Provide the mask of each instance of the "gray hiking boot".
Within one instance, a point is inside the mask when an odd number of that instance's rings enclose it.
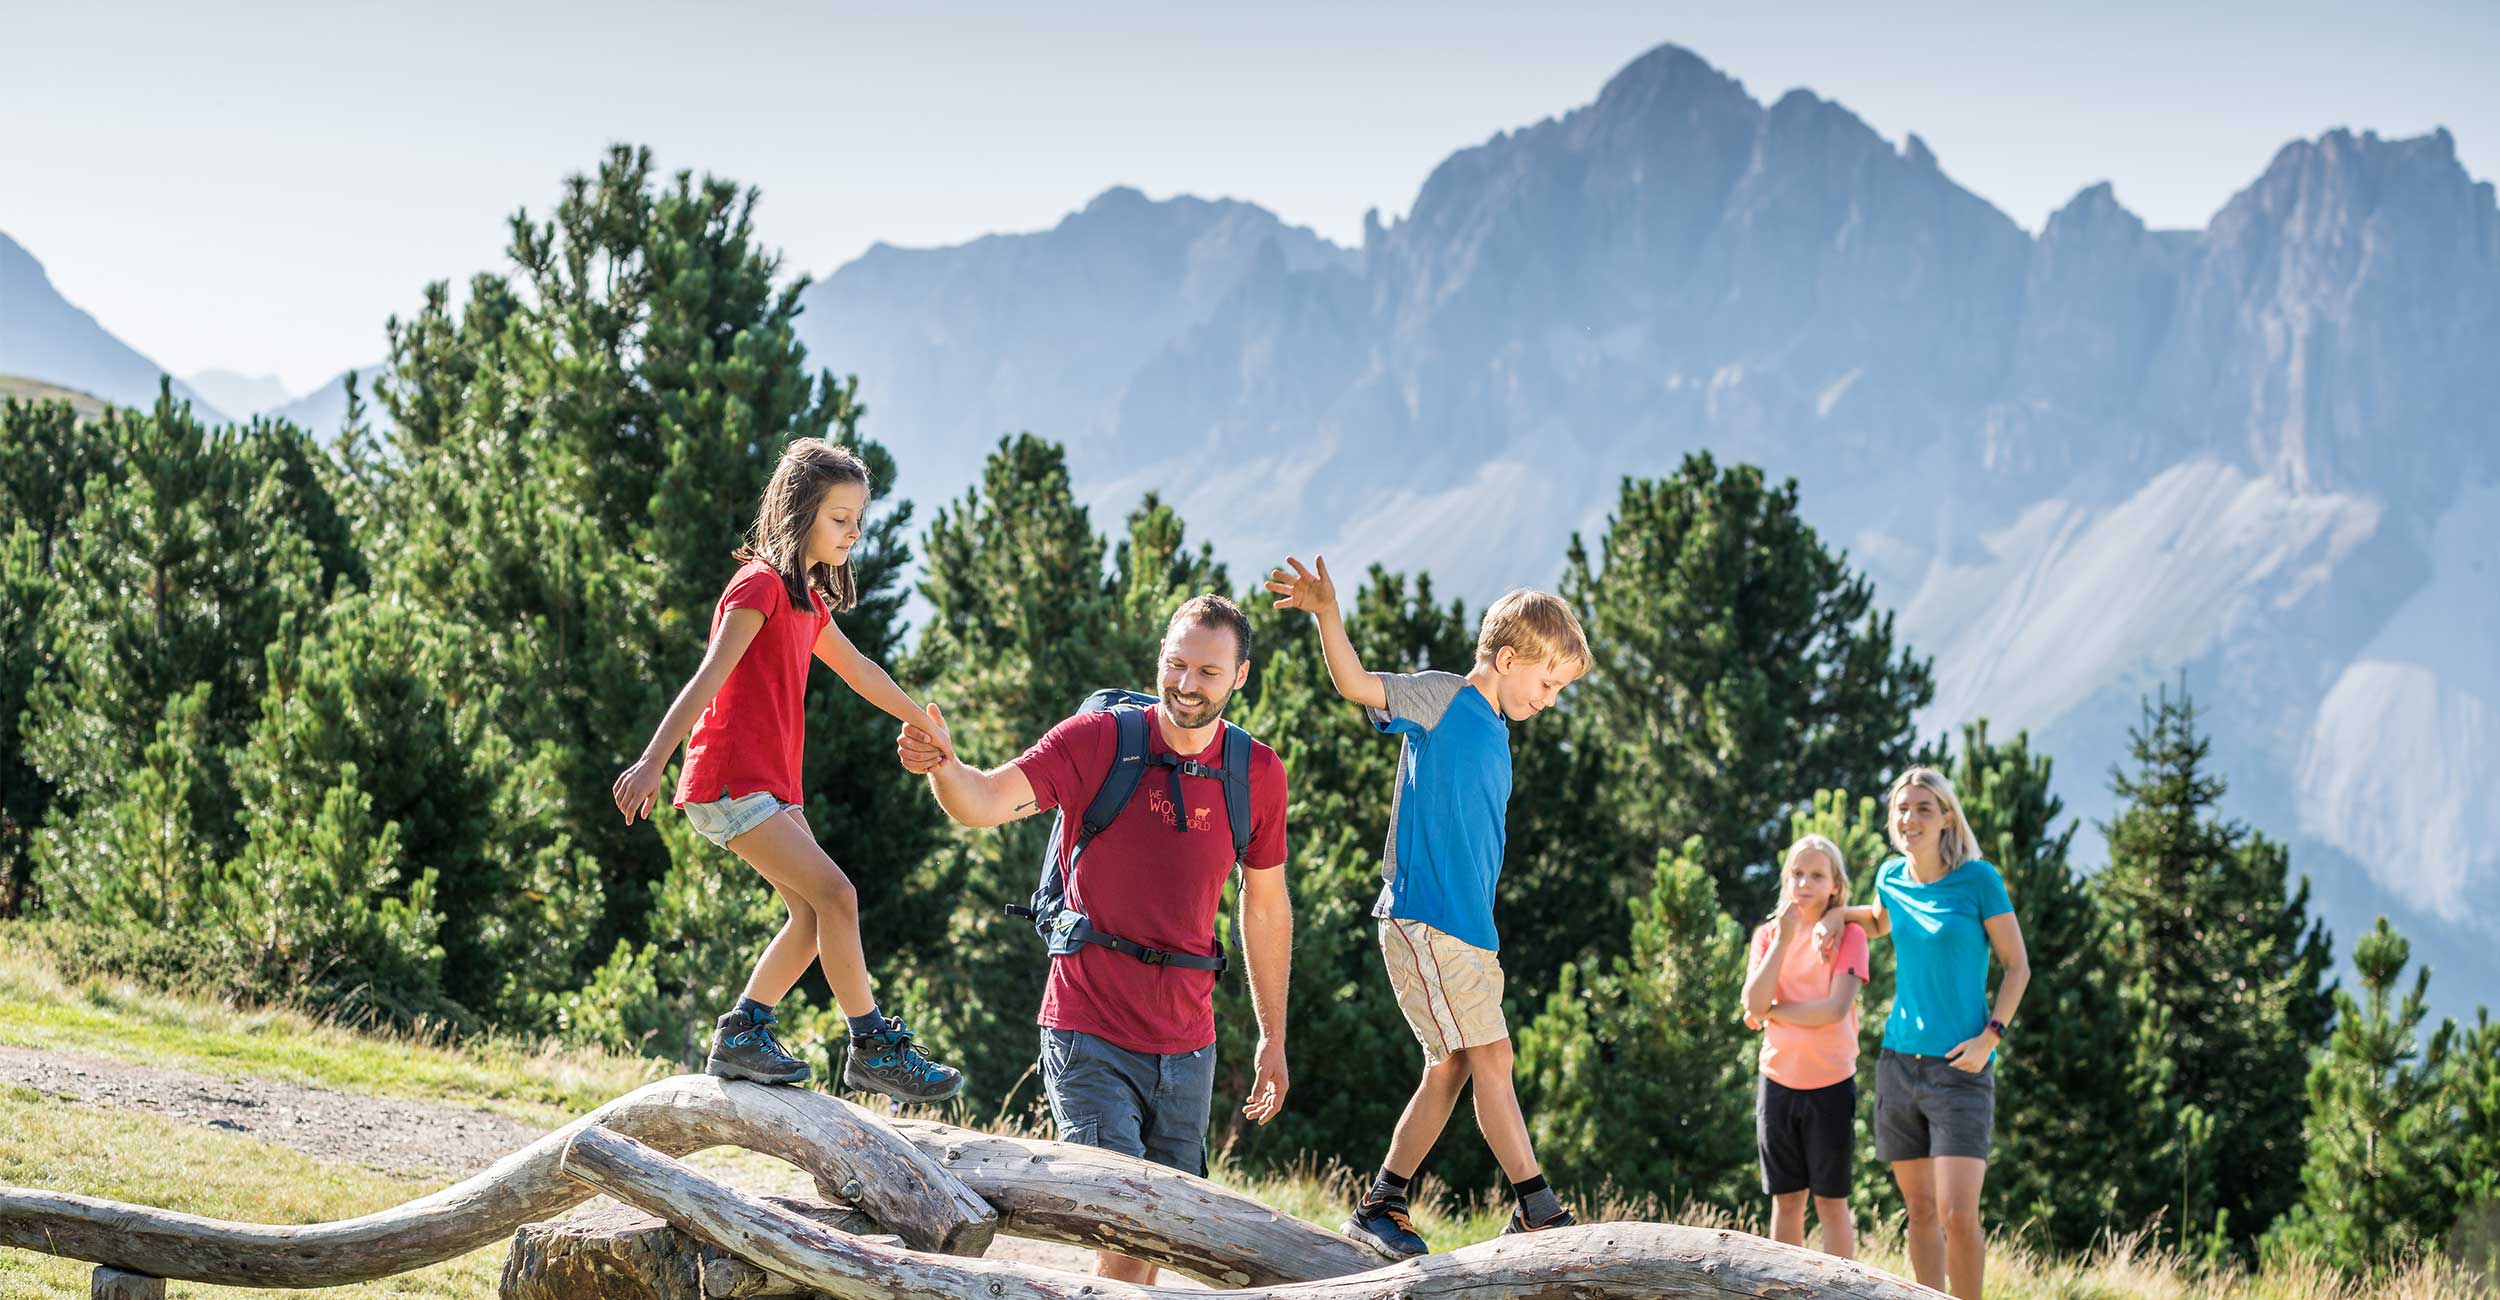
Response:
[[[768,1011],[754,1016],[734,1011],[717,1019],[713,1046],[704,1070],[709,1076],[768,1084],[802,1084],[813,1074],[809,1065],[791,1055],[779,1042],[771,1029],[777,1018]]]
[[[841,1078],[845,1088],[880,1093],[905,1104],[924,1105],[945,1101],[959,1093],[964,1083],[960,1070],[933,1062],[913,1044],[913,1037],[899,1017],[886,1016],[884,1029],[870,1035],[853,1034]]]

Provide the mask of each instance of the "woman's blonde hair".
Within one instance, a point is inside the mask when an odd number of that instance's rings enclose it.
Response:
[[[867,466],[855,453],[820,437],[795,438],[785,449],[766,488],[745,544],[734,553],[739,562],[762,562],[779,573],[795,609],[808,609],[807,590],[811,586],[823,594],[831,611],[850,611],[857,603],[857,583],[850,558],[839,565],[805,565],[806,542],[828,490],[838,485],[857,484],[873,491]]]
[[[1907,853],[1892,826],[1891,811],[1902,790],[1914,786],[1925,789],[1937,798],[1945,814],[1945,826],[1938,840],[1939,857],[1948,869],[1978,858],[1980,854],[1977,840],[1949,780],[1940,772],[1926,766],[1914,766],[1900,773],[1889,786],[1884,805],[1886,834],[1896,851]]]
[[[1850,895],[1849,878],[1844,854],[1836,843],[1824,835],[1811,833],[1801,837],[1789,846],[1781,858],[1782,872],[1800,853],[1811,850],[1819,852],[1826,858],[1834,883],[1835,895],[1825,908],[1847,906]]]

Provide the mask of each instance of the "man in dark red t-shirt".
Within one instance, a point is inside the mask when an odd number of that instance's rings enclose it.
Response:
[[[1213,971],[1156,964],[1089,942],[1052,960],[1039,1016],[1044,1082],[1061,1140],[1103,1147],[1202,1175],[1214,1070]],[[1233,861],[1233,837],[1220,778],[1181,776],[1182,810],[1174,810],[1167,767],[1153,768],[1116,819],[1089,843],[1074,867],[1087,921],[1094,929],[1151,949],[1212,956],[1215,917]],[[992,826],[1055,808],[1084,809],[1117,758],[1116,715],[1100,710],[1065,719],[1012,763],[984,773],[948,756],[952,741],[906,728],[897,752],[908,769],[927,773],[943,810],[965,826]],[[1279,1112],[1287,1087],[1285,1017],[1292,914],[1281,867],[1286,858],[1286,776],[1272,749],[1254,742],[1249,773],[1251,827],[1244,856],[1241,934],[1260,1039],[1253,1090],[1243,1113],[1262,1125]],[[1162,643],[1148,751],[1222,768],[1225,704],[1247,679],[1250,628],[1231,601],[1213,595],[1194,598],[1175,611]],[[1151,1282],[1154,1265],[1100,1251],[1097,1271],[1120,1280]],[[1065,817],[1063,859],[1082,818]]]

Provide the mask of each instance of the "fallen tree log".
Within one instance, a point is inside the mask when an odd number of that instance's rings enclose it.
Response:
[[[1606,1223],[1520,1235],[1345,1277],[1236,1291],[1241,1300],[1502,1300],[1760,1296],[1924,1300],[1936,1293],[1860,1264],[1730,1231],[1637,1223]],[[629,1137],[592,1128],[575,1132],[560,1161],[563,1172],[773,1273],[846,1300],[1191,1300],[1192,1291],[1117,1282],[1005,1262],[951,1258],[859,1241],[709,1179]]]
[[[632,1136],[672,1155],[731,1144],[783,1158],[810,1174],[825,1197],[857,1204],[914,1247],[974,1255],[988,1248],[999,1216],[983,1199],[877,1116],[820,1093],[685,1075],[645,1085],[523,1148],[472,1178],[430,1196],[360,1218],[300,1226],[240,1223],[38,1189],[0,1187],[0,1244],[74,1258],[159,1278],[266,1288],[306,1288],[349,1284],[405,1272],[463,1254],[586,1199],[584,1188],[557,1169],[565,1144],[575,1135],[595,1127]]]

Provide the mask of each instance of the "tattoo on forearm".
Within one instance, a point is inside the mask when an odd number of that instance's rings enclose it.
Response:
[[[1032,811],[1037,809],[1038,799],[1026,801],[1016,806],[1014,812],[1021,813]]]

